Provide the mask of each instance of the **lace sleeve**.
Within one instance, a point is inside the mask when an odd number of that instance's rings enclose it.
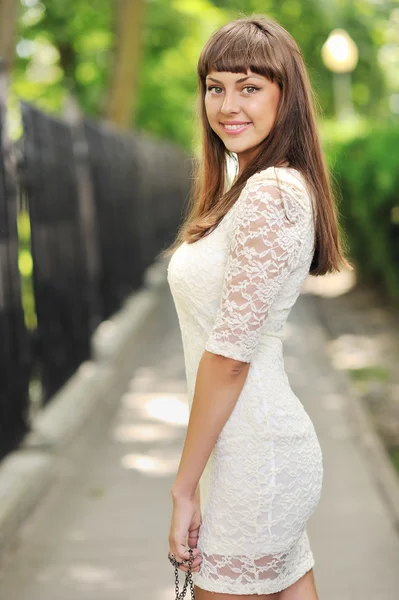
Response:
[[[238,200],[237,214],[226,267],[220,307],[211,333],[204,348],[210,352],[244,362],[250,362],[260,336],[262,326],[267,316],[269,308],[283,283],[298,261],[305,230],[311,213],[310,200],[306,195],[303,188],[298,189],[295,185],[277,183],[276,179],[266,180],[255,176],[248,180],[247,184]]]

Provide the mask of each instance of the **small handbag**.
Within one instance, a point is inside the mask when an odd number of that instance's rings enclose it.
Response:
[[[175,589],[176,593],[175,600],[185,600],[187,588],[189,584],[190,586],[191,600],[195,600],[194,587],[192,578],[191,567],[193,560],[193,552],[191,548],[189,548],[190,558],[188,562],[188,571],[186,572],[184,584],[181,593],[179,590],[179,580],[178,565],[182,564],[175,560],[169,557],[169,559],[175,567]]]

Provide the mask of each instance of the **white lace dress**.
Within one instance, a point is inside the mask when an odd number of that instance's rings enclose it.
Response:
[[[242,392],[213,449],[200,481],[200,492],[202,519],[198,542],[203,558],[200,571],[193,574],[194,583],[203,590],[231,594],[270,594],[286,589],[313,567],[314,561],[306,529],[307,522],[319,502],[323,477],[323,460],[320,445],[312,422],[299,399],[291,389],[284,366],[282,335],[288,315],[298,296],[311,264],[314,244],[314,225],[311,197],[300,172],[286,167],[271,167],[251,176],[235,204],[211,233],[193,244],[183,243],[171,257],[168,268],[168,280],[181,328],[190,410],[192,402],[198,365],[204,350],[251,364]]]

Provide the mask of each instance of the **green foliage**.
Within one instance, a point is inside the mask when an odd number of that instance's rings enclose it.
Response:
[[[139,77],[139,99],[135,122],[140,129],[148,131],[160,138],[172,139],[188,150],[191,150],[194,132],[194,123],[196,110],[195,99],[197,88],[196,64],[203,44],[212,32],[224,23],[225,14],[207,0],[153,0],[147,7],[143,54]]]
[[[331,140],[325,144],[331,166],[340,188],[341,200],[339,205],[342,225],[348,236],[351,255],[357,266],[360,278],[381,287],[396,304],[399,300],[399,157],[397,150],[399,141],[399,125],[393,126],[370,124],[363,132],[353,139],[342,142]]]
[[[380,5],[357,0],[351,3],[344,0],[335,0],[336,12],[331,17],[335,20],[333,26],[343,28],[348,31],[357,44],[359,56],[358,64],[352,75],[352,97],[354,106],[357,112],[372,118],[384,117],[387,111],[386,100],[386,87],[384,74],[378,59],[379,47],[383,45],[385,41],[384,29],[390,9],[384,4]]]
[[[309,0],[305,2],[298,0],[287,0],[283,2],[276,0],[248,0],[244,2],[240,0],[214,0],[214,3],[229,10],[229,18],[237,18],[254,14],[263,14],[275,19],[288,31],[292,34],[298,44],[305,59],[312,85],[317,99],[323,112],[333,110],[331,90],[331,75],[326,69],[321,58],[321,47],[327,38],[331,28],[328,15],[323,4],[316,0]]]
[[[395,447],[391,449],[390,450],[390,455],[392,462],[394,466],[398,472],[399,474],[399,447]]]
[[[391,375],[389,369],[380,365],[371,365],[366,367],[354,369],[348,369],[347,371],[349,375],[353,380],[359,382],[376,381],[384,381],[382,382],[390,381]]]
[[[19,248],[18,263],[21,280],[22,306],[23,305],[26,327],[29,329],[35,329],[37,325],[37,320],[34,297],[32,276],[33,264],[31,252],[31,235],[29,214],[24,210],[21,210],[18,214],[17,223],[19,243]]]
[[[201,49],[211,33],[229,20],[254,13],[266,14],[277,19],[296,39],[303,53],[314,89],[323,113],[328,116],[334,113],[331,76],[321,61],[321,48],[331,29],[338,26],[345,27],[359,45],[360,63],[354,74],[353,96],[355,107],[361,114],[381,115],[388,110],[383,77],[377,59],[378,47],[385,43],[384,25],[388,17],[389,3],[365,3],[361,1],[337,0],[323,4],[316,0],[286,0],[282,3],[278,0],[147,0],[142,52],[139,76],[139,89],[136,114],[132,125],[157,137],[172,139],[190,151],[195,133],[194,127],[197,61]],[[85,112],[95,117],[103,116],[110,82],[114,47],[116,43],[114,15],[116,3],[112,0],[50,0],[22,0],[17,33],[17,55],[13,72],[13,92],[19,96],[33,102],[44,110],[61,114],[66,90],[72,91]]]
[[[13,92],[25,99],[31,101],[43,109],[53,112],[61,112],[66,90],[75,94],[85,112],[98,116],[103,111],[104,95],[107,87],[112,45],[114,41],[113,24],[113,3],[109,0],[75,0],[69,3],[62,0],[53,0],[44,4],[38,0],[23,0],[18,21],[17,57],[13,73]]]

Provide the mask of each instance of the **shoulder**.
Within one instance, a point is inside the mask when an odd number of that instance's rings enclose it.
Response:
[[[281,188],[282,191],[287,192],[291,191],[294,194],[300,194],[304,196],[309,196],[309,190],[308,185],[304,176],[301,172],[296,169],[288,167],[270,167],[252,175],[247,181],[245,187],[255,187],[264,184],[274,185]]]
[[[291,222],[296,222],[307,218],[312,213],[312,200],[308,185],[303,175],[298,170],[287,167],[269,167],[251,176],[247,181],[243,190],[247,203],[251,204],[256,199],[263,199],[265,207],[271,210],[284,210],[287,217]]]

